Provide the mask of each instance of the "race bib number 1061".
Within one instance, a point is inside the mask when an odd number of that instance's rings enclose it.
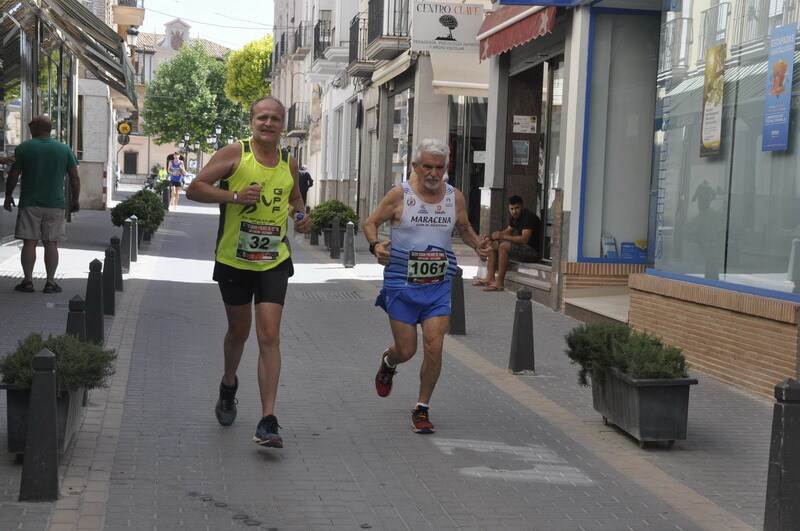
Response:
[[[447,257],[445,251],[409,251],[407,281],[416,284],[429,284],[438,283],[444,281],[448,265]]]

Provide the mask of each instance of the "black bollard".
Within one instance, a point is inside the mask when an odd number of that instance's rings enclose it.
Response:
[[[774,394],[777,402],[774,406],[768,470],[764,524],[764,531],[800,529],[800,480],[800,447],[797,442],[800,438],[800,383],[792,379],[786,379],[775,386]]]
[[[345,268],[351,268],[355,266],[355,249],[354,234],[355,226],[350,220],[346,225],[346,230],[344,244],[344,251],[343,264]]]
[[[314,246],[318,246],[319,244],[319,235],[317,231],[313,230],[310,234],[310,245]]]
[[[170,204],[170,192],[169,187],[166,183],[162,188],[162,203],[164,210],[168,211]]]
[[[138,223],[138,217],[134,215],[130,216],[131,224],[131,262],[137,262],[138,260],[139,232]]]
[[[102,276],[102,263],[96,259],[90,263],[90,271],[87,284],[85,300],[86,328],[87,341],[102,345],[104,341],[103,293]]]
[[[75,337],[82,341],[87,341],[86,329],[85,300],[78,295],[75,295],[69,302],[69,311],[67,320],[66,333]]]
[[[131,233],[132,223],[129,217],[128,219],[124,220],[123,227],[123,233],[121,241],[121,253],[122,273],[130,273],[131,243]]]
[[[448,335],[466,335],[465,320],[465,308],[463,284],[463,271],[460,267],[456,267],[456,272],[451,284],[451,311]]]
[[[19,497],[19,501],[53,501],[58,499],[58,455],[56,399],[55,354],[44,348],[34,356],[34,371],[29,402],[24,462],[22,472]]]
[[[115,280],[114,287],[115,291],[123,291],[123,281],[121,259],[121,250],[120,237],[115,236],[110,239],[111,245],[115,252],[115,266],[114,270],[115,274]]]
[[[330,258],[335,259],[340,259],[340,249],[341,245],[340,236],[340,220],[338,217],[334,217],[332,221],[332,227],[330,241]]]
[[[111,246],[105,249],[105,257],[103,265],[102,281],[103,285],[103,311],[104,315],[115,315],[115,295],[116,291],[115,286],[116,273],[115,272],[116,252]]]
[[[535,372],[532,304],[531,299],[531,290],[527,288],[522,288],[517,291],[517,302],[516,302],[508,371],[515,374],[527,371]]]

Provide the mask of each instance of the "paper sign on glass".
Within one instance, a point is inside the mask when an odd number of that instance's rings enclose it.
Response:
[[[762,136],[762,151],[773,151],[786,150],[788,146],[788,138],[791,104],[792,79],[797,23],[793,23],[774,28],[770,35],[770,49],[766,79],[766,88]]]

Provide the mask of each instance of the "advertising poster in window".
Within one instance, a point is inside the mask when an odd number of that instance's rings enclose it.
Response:
[[[700,152],[700,157],[711,157],[720,155],[722,126],[724,79],[726,52],[726,44],[720,45],[706,49],[705,73],[703,89],[703,103]]]
[[[770,49],[767,72],[763,128],[762,151],[777,151],[786,150],[788,146],[788,137],[791,103],[791,91],[797,22],[774,28],[770,35]]]

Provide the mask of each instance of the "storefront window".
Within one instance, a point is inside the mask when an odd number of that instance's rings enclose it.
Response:
[[[391,171],[389,187],[396,185],[407,179],[411,170],[412,145],[413,107],[414,90],[410,88],[395,95],[390,100],[390,105],[393,110],[393,116],[390,145],[391,163]]]
[[[449,184],[461,190],[465,197],[468,217],[475,231],[479,232],[480,216],[480,188],[484,185],[485,167],[486,133],[488,100],[481,97],[452,96],[448,98],[450,119],[449,130],[450,164],[448,168]]]
[[[656,117],[661,126],[656,135],[656,162],[652,188],[655,199],[652,237],[654,269],[694,278],[728,283],[739,288],[784,292],[783,298],[799,299],[791,294],[800,281],[790,270],[795,239],[800,238],[800,221],[798,169],[800,146],[798,97],[800,82],[795,46],[799,5],[779,0],[760,2],[732,0],[725,5],[708,0],[696,0],[682,12],[665,14],[659,72],[659,100]],[[697,20],[695,35],[688,31],[679,39],[665,37],[674,35],[675,20]],[[687,59],[681,62],[671,60],[682,53]],[[800,255],[793,258],[800,267]],[[784,123],[783,129],[774,125]]]

